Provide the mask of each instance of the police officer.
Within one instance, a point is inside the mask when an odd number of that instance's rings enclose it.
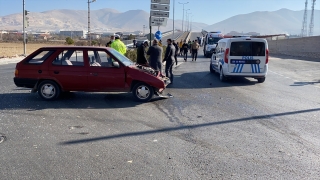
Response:
[[[112,42],[111,47],[112,48],[116,50],[123,55],[126,53],[126,45],[120,40],[120,36],[116,34],[115,36],[115,40]]]

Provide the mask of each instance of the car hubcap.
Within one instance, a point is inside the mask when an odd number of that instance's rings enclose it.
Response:
[[[53,86],[50,84],[46,84],[42,86],[42,90],[41,91],[43,96],[47,98],[52,98],[55,94],[55,90],[54,86]]]
[[[150,92],[149,88],[145,86],[139,86],[139,88],[138,88],[136,93],[139,98],[141,99],[145,99],[149,96]]]

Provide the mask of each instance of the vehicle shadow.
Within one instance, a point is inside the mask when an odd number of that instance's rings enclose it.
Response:
[[[58,99],[54,101],[46,101],[40,98],[37,93],[30,93],[28,88],[28,92],[17,90],[15,90],[20,92],[0,94],[0,98],[1,102],[0,106],[0,110],[4,110],[25,109],[28,111],[33,111],[47,109],[62,109],[66,108],[75,109],[120,109],[124,108],[133,107],[143,104],[143,102],[136,102],[131,93],[96,93],[76,92],[62,93]],[[149,103],[155,102],[166,98],[154,96],[152,100],[146,103]]]
[[[158,129],[144,131],[134,132],[130,132],[98,137],[75,140],[65,141],[58,144],[61,145],[69,145],[85,143],[90,143],[98,141],[115,139],[120,138],[130,137],[137,136],[153,134],[160,133],[176,131],[184,130],[187,129],[187,130],[201,128],[226,124],[242,122],[247,121],[256,121],[267,120],[275,117],[279,117],[298,114],[313,112],[320,111],[320,108],[316,108],[312,109],[302,110],[296,111],[286,112],[274,114],[270,114],[264,115],[254,116],[243,118],[227,120],[214,122],[190,125],[186,125],[178,127],[170,127]]]
[[[319,84],[320,82],[320,80],[312,82],[293,82],[295,83],[289,86],[297,86],[312,85]]]
[[[231,87],[236,86],[250,86],[258,84],[256,80],[251,78],[238,77],[234,77],[229,79],[225,82],[221,82],[219,79],[219,74],[217,73],[211,73],[207,71],[202,71],[204,72],[196,72],[184,73],[180,75],[174,75],[174,77],[173,84],[168,85],[167,88],[187,89],[191,89],[212,88]]]

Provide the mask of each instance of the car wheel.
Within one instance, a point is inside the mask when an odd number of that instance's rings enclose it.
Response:
[[[222,80],[222,82],[226,81],[226,78],[223,72],[223,68],[221,67],[220,69],[220,73],[219,78],[221,82]]]
[[[264,77],[262,78],[258,78],[257,81],[258,79],[258,83],[263,83],[264,82],[266,78]]]
[[[215,70],[213,68],[211,62],[210,65],[210,71],[211,73],[215,73]]]
[[[38,87],[38,93],[41,98],[48,101],[56,99],[60,94],[60,87],[57,85],[58,84],[52,81],[48,81],[48,80],[40,83]]]
[[[133,95],[136,100],[142,102],[146,102],[151,101],[149,100],[153,97],[154,93],[154,89],[148,85],[144,83],[140,83],[136,84],[133,88]]]

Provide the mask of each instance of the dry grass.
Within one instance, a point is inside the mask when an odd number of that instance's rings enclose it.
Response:
[[[11,57],[23,55],[24,51],[24,47],[22,42],[18,42],[20,43],[0,43],[0,58],[3,57]],[[30,43],[26,44],[26,53],[27,55],[30,54],[41,47],[48,46],[52,46],[63,45],[63,43],[58,44],[46,43]]]

